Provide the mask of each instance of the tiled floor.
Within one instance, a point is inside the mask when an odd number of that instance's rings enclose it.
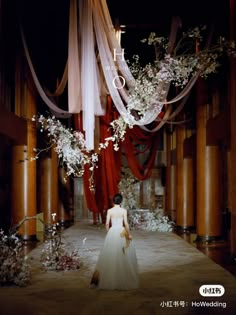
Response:
[[[43,272],[39,259],[42,249],[39,245],[28,254],[32,259],[32,283],[24,288],[13,287],[5,288],[0,288],[0,315],[70,315],[74,314],[81,315],[127,315],[148,315],[169,315],[173,314],[178,315],[212,314],[235,315],[236,311],[235,297],[236,293],[236,278],[230,273],[193,246],[174,233],[165,233],[141,231],[134,231],[133,235],[136,248],[140,272],[140,288],[136,290],[124,291],[104,291],[89,288],[90,278],[95,266],[98,255],[104,240],[105,229],[89,224],[76,224],[63,232],[64,239],[78,248],[83,264],[79,271],[57,272]],[[202,297],[199,293],[200,286],[205,284],[222,285],[225,289],[225,294],[221,297]],[[201,307],[199,303],[203,303]]]

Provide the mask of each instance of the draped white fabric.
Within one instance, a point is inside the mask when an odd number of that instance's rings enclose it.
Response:
[[[135,85],[135,81],[125,60],[123,51],[115,35],[115,31],[107,5],[106,0],[70,0],[68,59],[62,79],[56,91],[48,95],[60,95],[64,90],[68,78],[68,112],[59,108],[46,94],[42,88],[36,75],[28,51],[23,32],[22,33],[22,38],[27,60],[36,86],[42,98],[52,111],[63,116],[67,113],[79,113],[83,110],[83,126],[85,133],[87,148],[94,149],[94,137],[95,115],[102,115],[106,112],[103,106],[104,95],[110,94],[114,104],[126,123],[138,125],[142,128],[151,132],[158,130],[168,119],[172,119],[178,114],[178,109],[182,108],[192,87],[200,74],[194,75],[187,85],[177,96],[170,100],[167,100],[170,84],[164,82],[157,86],[156,91],[149,102],[151,105],[142,118],[133,117],[129,112],[127,105],[130,101],[130,92]],[[164,117],[163,122],[152,130],[146,129],[146,125],[156,120],[162,108],[163,104],[170,104],[178,102],[182,100],[179,108],[173,113],[169,109]],[[171,27],[168,53],[171,53],[174,47],[178,29],[181,25],[180,19],[174,18]],[[79,23],[78,20],[78,11],[79,13]]]
[[[95,119],[95,115],[103,115],[106,113],[102,108],[100,97],[101,85],[101,80],[95,53],[95,45],[93,29],[92,12],[92,0],[82,1],[84,0],[79,0],[79,4],[80,20],[79,28],[81,36],[81,51],[81,93],[83,108],[83,126],[85,133],[86,142],[88,149],[93,149],[94,145],[94,135]]]
[[[69,36],[68,59],[68,107],[70,113],[78,113],[82,110],[81,95],[81,72],[79,60],[80,56],[79,54],[78,31],[77,8],[77,0],[72,0],[70,3],[70,8],[69,31]]]
[[[28,49],[22,29],[20,29],[22,41],[26,57],[32,76],[33,80],[38,91],[40,95],[44,102],[48,105],[50,109],[62,117],[68,117],[68,111],[63,110],[58,107],[47,95],[41,86],[41,85],[38,79],[32,63]]]

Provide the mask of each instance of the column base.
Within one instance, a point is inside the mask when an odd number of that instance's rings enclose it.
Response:
[[[195,242],[196,243],[200,245],[201,245],[205,246],[204,245],[208,246],[209,245],[219,246],[225,244],[225,240],[221,237],[223,236],[201,236],[197,235]]]
[[[193,226],[176,226],[175,231],[176,229],[177,234],[190,234],[195,232],[195,227]]]

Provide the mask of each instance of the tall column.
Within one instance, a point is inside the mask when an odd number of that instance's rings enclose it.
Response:
[[[165,192],[165,215],[167,215],[170,219],[171,217],[171,139],[172,135],[170,131],[166,129],[165,128],[166,134],[166,149],[165,147],[166,155],[166,173]]]
[[[35,142],[34,128],[30,122],[28,122],[28,146],[21,145],[17,145],[13,146],[12,151],[12,189],[11,193],[12,199],[11,203],[12,213],[12,220],[14,225],[19,223],[26,217],[31,217],[36,215],[36,162],[31,160],[32,155],[33,157],[32,143]],[[29,219],[24,222],[21,226],[19,230],[19,234],[24,238],[22,239],[31,241],[36,240],[36,219]],[[32,142],[30,147],[29,142]]]
[[[171,142],[170,147],[171,145],[170,158],[171,160],[170,163],[170,206],[171,220],[175,222],[176,222],[176,132],[174,129],[171,135]]]
[[[177,160],[176,165],[176,202],[177,202],[176,206],[177,214],[176,222],[177,228],[181,233],[190,232],[194,225],[194,195],[193,188],[194,184],[193,177],[193,162],[192,158],[188,157],[184,157],[184,141],[186,138],[186,134],[187,134],[185,125],[178,125],[176,131],[176,156]]]
[[[171,219],[172,221],[176,222],[176,166],[175,164],[171,164],[170,167],[170,207]],[[175,151],[172,151],[172,153],[175,153]]]
[[[230,64],[230,89],[229,93],[230,93],[229,97],[230,101],[230,132],[231,136],[230,141],[230,160],[229,162],[231,169],[229,180],[230,193],[229,193],[231,217],[231,232],[230,238],[231,254],[236,261],[236,167],[235,169],[236,161],[236,127],[235,123],[236,111],[236,62],[235,58],[231,57]],[[230,0],[230,34],[231,40],[236,40],[236,13],[235,15],[236,7],[236,0]]]
[[[207,96],[206,85],[201,79],[197,85],[197,90],[198,94],[197,101],[196,126],[196,172],[197,176],[196,181],[197,211],[196,215],[197,223],[197,241],[203,243],[214,242],[221,239],[222,233],[222,216],[221,201],[220,180],[221,178],[220,173],[220,151],[218,146],[206,146],[206,125],[208,117],[209,105],[207,105]]]
[[[41,156],[39,160],[39,206],[40,210],[43,214],[43,218],[45,225],[45,229],[46,235],[48,230],[54,222],[52,214],[55,213],[56,215],[56,221],[58,221],[58,161],[57,154],[52,147],[49,153]]]
[[[34,149],[36,146],[36,129],[34,124],[31,119],[36,112],[35,96],[30,86],[29,82],[22,77],[22,66],[20,57],[17,64],[16,78],[15,109],[16,115],[27,119],[27,145],[12,145],[12,173],[11,196],[11,215],[13,224],[19,224],[26,217],[35,217],[37,212],[36,191],[36,162],[30,160],[34,155]],[[20,226],[19,233],[24,240],[36,240],[36,219],[28,219]]]

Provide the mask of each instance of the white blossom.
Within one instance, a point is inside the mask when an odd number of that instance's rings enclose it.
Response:
[[[62,123],[53,116],[47,118],[42,115],[37,116],[39,117],[34,116],[33,119],[38,123],[40,131],[45,132],[49,140],[49,144],[46,148],[42,149],[33,149],[36,154],[33,159],[37,159],[40,153],[53,147],[57,154],[60,162],[63,167],[65,167],[67,176],[71,176],[79,177],[83,175],[84,171],[84,166],[88,163],[91,174],[90,183],[91,181],[91,190],[93,187],[93,182],[92,177],[94,169],[98,160],[97,154],[92,152],[87,149],[86,144],[83,133],[78,131],[74,131],[70,128],[66,128]]]

